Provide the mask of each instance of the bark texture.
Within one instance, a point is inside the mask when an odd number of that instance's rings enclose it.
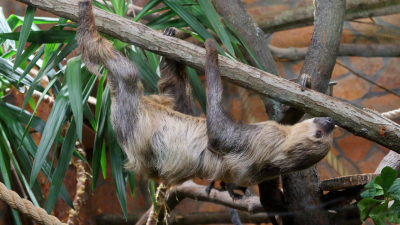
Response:
[[[320,185],[322,190],[327,191],[346,189],[352,188],[358,186],[365,185],[371,181],[377,176],[380,174],[371,173],[369,174],[362,174],[352,175],[340,177],[333,178],[321,181]]]
[[[282,179],[283,188],[287,205],[293,216],[294,217],[293,222],[298,225],[305,224],[329,224],[329,219],[326,211],[322,208],[322,204],[321,202],[323,194],[321,189],[319,189],[319,176],[317,168],[315,166],[305,171],[295,173],[292,175],[283,176]]]

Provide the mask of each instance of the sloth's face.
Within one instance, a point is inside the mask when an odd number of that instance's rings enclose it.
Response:
[[[332,132],[335,126],[335,122],[329,117],[316,117],[318,118],[311,119],[314,127],[315,127],[316,130],[315,135],[316,138],[321,138],[325,135],[330,135]]]
[[[319,117],[306,120],[293,126],[290,133],[290,139],[297,140],[294,142],[303,142],[309,140],[313,142],[319,143],[332,141],[332,132],[335,126],[335,122],[329,117]]]
[[[309,167],[313,165],[319,161],[324,158],[331,148],[332,144],[332,132],[335,126],[335,122],[331,118],[327,117],[319,117],[306,120],[293,126],[287,140],[287,154],[291,157],[297,157],[296,162],[298,169],[304,169]]]

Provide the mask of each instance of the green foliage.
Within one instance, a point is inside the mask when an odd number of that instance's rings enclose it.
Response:
[[[398,174],[397,171],[389,167],[385,167],[382,171],[380,176],[375,177],[372,181],[368,183],[365,187],[367,190],[361,193],[362,200],[358,202],[357,206],[359,207],[360,218],[364,223],[364,219],[368,216],[373,220],[376,225],[386,225],[386,218],[388,217],[389,221],[396,224],[400,223],[400,178],[397,178]],[[374,199],[374,197],[378,197],[383,195],[383,200]],[[390,208],[388,208],[390,202],[394,201]]]

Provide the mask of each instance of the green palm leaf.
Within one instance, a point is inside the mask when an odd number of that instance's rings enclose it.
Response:
[[[77,133],[76,131],[75,120],[73,119],[70,125],[66,134],[64,142],[62,146],[59,158],[56,169],[54,173],[49,192],[45,208],[46,212],[50,214],[54,207],[62,185],[62,182],[69,164],[71,158],[74,151],[75,144],[77,139]]]
[[[20,35],[18,40],[18,44],[17,51],[14,61],[14,66],[12,71],[15,71],[16,69],[19,65],[21,61],[21,55],[30,33],[33,20],[36,9],[35,7],[29,6],[28,6],[27,10],[26,10],[24,22],[21,29]]]

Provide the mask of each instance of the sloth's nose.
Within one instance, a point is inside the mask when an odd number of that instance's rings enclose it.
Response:
[[[333,123],[333,119],[329,117],[326,117],[325,119],[327,123]]]
[[[324,120],[323,126],[327,132],[329,132],[333,130],[335,126],[335,123],[333,119],[329,117],[325,117],[325,122]]]

